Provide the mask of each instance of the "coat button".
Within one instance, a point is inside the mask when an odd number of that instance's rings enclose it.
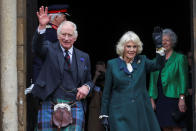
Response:
[[[135,101],[135,99],[131,99],[131,102],[134,103]]]
[[[130,75],[128,75],[128,77],[133,77]]]

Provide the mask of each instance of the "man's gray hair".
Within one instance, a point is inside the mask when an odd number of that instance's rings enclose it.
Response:
[[[53,22],[55,17],[58,16],[64,15],[61,13],[53,13],[55,14],[50,14],[51,16],[50,23],[52,23]]]
[[[74,30],[74,35],[76,39],[78,37],[78,33],[76,24],[71,21],[64,20],[66,21],[63,21],[60,25],[57,30],[57,35],[59,36],[61,32],[61,30],[63,26],[63,25],[70,24],[73,26]]]

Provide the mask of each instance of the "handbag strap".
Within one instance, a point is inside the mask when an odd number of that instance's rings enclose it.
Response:
[[[50,100],[50,102],[53,106],[59,103],[65,103],[71,106],[71,107],[76,104],[76,101],[72,102],[57,102],[57,100],[53,101],[55,100]]]

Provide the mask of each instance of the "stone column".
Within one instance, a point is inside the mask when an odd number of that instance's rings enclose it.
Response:
[[[17,5],[16,0],[0,0],[1,10],[0,9],[1,15],[0,21],[1,31],[1,38],[0,36],[1,44],[1,57],[0,55],[1,61],[1,91],[0,89],[1,95],[1,101],[2,107],[1,105],[2,119],[2,130],[5,131],[18,131],[18,125],[17,104],[17,90],[18,86],[17,81],[17,69],[16,56],[17,58],[16,49],[16,32],[17,24],[16,20],[17,8],[16,10]]]

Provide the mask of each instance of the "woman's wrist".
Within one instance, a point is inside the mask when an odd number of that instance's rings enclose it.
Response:
[[[154,102],[154,99],[152,98],[150,98],[151,102]]]
[[[186,99],[185,98],[185,96],[184,95],[180,95],[179,99],[182,100]]]

